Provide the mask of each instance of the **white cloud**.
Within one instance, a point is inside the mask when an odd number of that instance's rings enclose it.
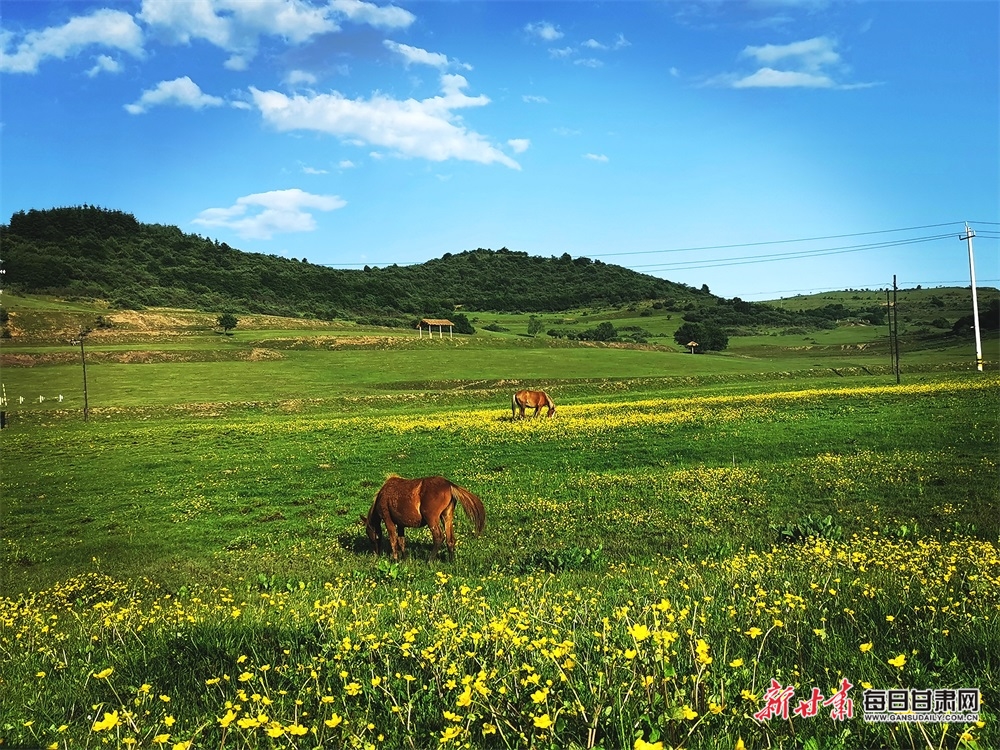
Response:
[[[347,169],[354,168],[356,165],[350,160],[341,160],[338,164],[339,169]]]
[[[302,172],[306,174],[313,175],[323,175],[328,174],[328,170],[307,166],[302,166]]]
[[[171,81],[162,81],[155,88],[146,90],[135,103],[125,105],[125,109],[131,114],[141,114],[147,112],[152,106],[169,105],[201,109],[207,106],[220,106],[225,103],[223,99],[206,94],[189,77],[185,76]]]
[[[600,50],[604,50],[609,49],[605,45],[593,39],[589,39],[581,44],[582,46],[590,49]]]
[[[603,154],[585,153],[584,158],[594,161],[605,163],[609,162],[609,157]]]
[[[143,33],[130,14],[118,10],[103,9],[86,16],[74,17],[63,25],[26,33],[12,52],[7,45],[15,40],[15,35],[7,30],[0,35],[0,72],[15,73],[36,73],[40,63],[48,58],[65,59],[75,55],[88,46],[95,45],[121,50],[137,58],[143,56]]]
[[[514,152],[519,154],[527,151],[530,146],[530,139],[511,139],[506,142]]]
[[[616,38],[613,44],[613,49],[622,49],[631,46],[631,44],[622,33],[619,33]]]
[[[828,76],[811,73],[794,71],[782,71],[769,68],[763,68],[748,76],[734,81],[730,85],[734,88],[833,88],[836,84]]]
[[[350,99],[335,91],[328,94],[286,96],[278,91],[262,91],[251,87],[251,95],[265,122],[280,131],[308,130],[328,133],[354,143],[390,149],[400,156],[440,161],[456,159],[487,164],[500,163],[517,170],[520,166],[479,134],[467,129],[453,110],[483,106],[491,101],[484,95],[469,97],[462,91],[469,85],[462,75],[446,74],[441,76],[442,95],[422,100],[396,100],[378,92],[369,99]]]
[[[601,68],[604,64],[602,61],[594,58],[582,58],[580,59],[574,60],[574,65],[585,67],[596,68]]]
[[[744,49],[742,55],[746,57],[751,57],[761,64],[767,66],[772,66],[782,61],[786,61],[793,67],[799,70],[816,71],[827,66],[839,64],[841,59],[839,54],[834,49],[835,43],[827,37],[817,37],[811,39],[784,45],[749,46]]]
[[[118,61],[106,55],[99,55],[96,59],[96,64],[85,73],[89,77],[94,77],[103,72],[112,73],[120,72],[122,68]]]
[[[421,64],[443,69],[453,65],[468,70],[472,70],[472,66],[467,64],[451,60],[444,54],[432,52],[416,47],[395,42],[387,39],[382,42],[385,47],[401,56],[407,65],[414,64]]]
[[[524,29],[529,35],[535,36],[547,42],[555,41],[565,36],[556,26],[546,21],[527,23]]]
[[[385,47],[403,57],[407,64],[422,64],[440,68],[446,68],[449,63],[447,56],[440,53],[433,53],[423,49],[404,44],[398,43],[387,39],[382,42]]]
[[[300,44],[317,35],[338,30],[339,26],[331,17],[329,8],[315,7],[300,0],[255,0],[249,3],[238,0],[144,0],[138,17],[167,39],[176,43],[187,44],[194,40],[204,40],[233,54],[224,65],[230,70],[244,70],[256,55],[260,37],[264,35],[281,37],[293,44]]]
[[[550,57],[555,58],[564,58],[572,56],[574,53],[574,49],[571,47],[566,47],[562,48],[550,48],[549,53]]]
[[[306,71],[298,70],[291,70],[285,77],[285,83],[290,86],[307,85],[315,85],[318,79],[315,75]]]
[[[244,239],[270,239],[274,234],[313,231],[317,227],[312,211],[331,211],[344,207],[347,203],[338,196],[311,194],[296,188],[255,194],[239,198],[234,205],[228,208],[212,208],[202,211],[192,223],[208,227],[221,227],[230,229]]]
[[[408,28],[416,19],[415,15],[406,10],[393,5],[381,6],[360,0],[331,0],[330,6],[354,23],[363,23],[380,28],[389,29]]]
[[[546,97],[537,95],[522,95],[522,100],[527,103],[538,103],[542,104],[549,103],[549,101]]]
[[[843,83],[837,80],[845,68],[840,55],[837,51],[835,40],[824,36],[782,45],[747,46],[741,53],[741,57],[750,59],[762,66],[752,73],[729,73],[717,76],[707,81],[707,85],[718,85],[734,88],[784,88],[845,89],[866,88],[877,84],[865,83]]]
[[[392,5],[382,6],[360,0],[331,0],[328,4],[316,5],[306,0],[143,0],[139,18],[165,39],[174,43],[188,44],[193,40],[204,40],[232,54],[224,66],[233,70],[245,70],[257,53],[260,38],[264,36],[279,37],[293,45],[304,43],[317,36],[340,30],[340,20],[384,28],[406,28],[416,19],[410,12]]]

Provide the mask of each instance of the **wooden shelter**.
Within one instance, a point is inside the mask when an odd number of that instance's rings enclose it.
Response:
[[[453,337],[454,322],[446,319],[422,319],[417,323],[418,333],[418,337],[422,337],[424,326],[426,326],[430,337],[433,338],[433,328],[437,327],[439,331],[439,338],[443,338],[443,327],[449,327],[449,338]]]
[[[687,345],[690,349],[690,353],[694,354],[695,352],[695,347],[699,346],[698,342],[693,341],[689,341]]]

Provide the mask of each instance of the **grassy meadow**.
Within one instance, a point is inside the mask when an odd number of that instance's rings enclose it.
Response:
[[[962,345],[930,338],[903,354],[902,384],[889,374],[885,340],[864,327],[735,338],[726,353],[692,356],[655,339],[647,346],[583,344],[522,335],[528,316],[506,316],[499,331],[427,342],[411,333],[313,321],[245,320],[232,337],[213,332],[207,315],[176,310],[126,317],[87,339],[90,420],[83,422],[79,349],[65,343],[80,318],[95,309],[28,299],[12,309],[17,336],[0,349],[10,424],[0,434],[0,747],[259,748],[810,748],[1000,748],[1000,513],[997,341],[986,341],[987,372],[975,372]],[[483,498],[487,529],[477,538],[459,509],[457,560],[428,563],[429,531],[411,529],[403,562],[373,556],[358,520],[388,474],[446,476]],[[983,702],[978,721],[873,723],[864,720],[863,690],[978,688]],[[510,393],[525,386],[545,388],[559,405],[555,420],[511,420]],[[795,690],[788,717],[761,718],[773,681]],[[679,314],[637,312],[637,325],[677,326]],[[586,311],[591,320],[630,312]]]

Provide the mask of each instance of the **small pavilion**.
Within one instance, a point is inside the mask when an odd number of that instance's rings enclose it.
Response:
[[[426,325],[430,337],[433,338],[433,328],[437,326],[439,333],[439,338],[443,338],[443,327],[449,327],[449,338],[453,338],[453,333],[454,323],[446,319],[425,319],[420,320],[417,325],[418,331],[418,337],[422,337],[422,333]]]

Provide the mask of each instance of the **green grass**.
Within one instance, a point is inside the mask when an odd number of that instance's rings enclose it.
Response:
[[[502,335],[428,341],[363,333],[351,345],[325,339],[331,328],[311,331],[252,329],[227,337],[194,334],[194,346],[130,345],[152,363],[95,362],[98,354],[121,356],[122,342],[97,346],[88,374],[92,419],[82,422],[79,361],[2,369],[7,396],[38,391],[49,401],[11,405],[12,424],[0,434],[0,740],[11,746],[168,746],[193,741],[192,747],[606,747],[733,748],[741,739],[747,748],[986,748],[1000,746],[995,707],[1000,699],[1000,539],[996,368],[978,374],[953,350],[914,352],[898,387],[875,352],[798,350],[782,339],[770,358],[740,352],[694,356],[659,349],[588,346]],[[483,497],[487,530],[476,539],[459,511],[457,561],[429,564],[427,529],[407,533],[409,558],[399,564],[374,559],[358,522],[387,474],[447,476]],[[985,703],[984,725],[870,725],[860,716],[863,684],[881,688],[978,687]],[[829,696],[845,677],[854,684],[855,718],[756,722],[771,677],[807,696],[813,686]],[[545,386],[560,406],[554,420],[510,420],[509,393],[521,383]],[[257,348],[281,358],[239,360]],[[201,361],[165,361],[187,351]]]

